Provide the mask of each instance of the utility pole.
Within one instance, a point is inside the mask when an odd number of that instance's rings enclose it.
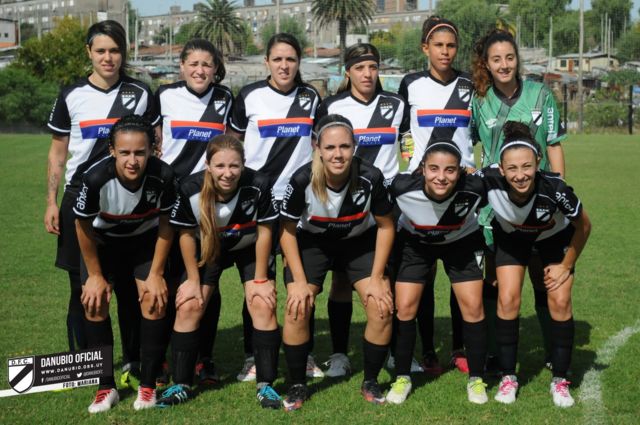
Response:
[[[138,43],[139,45],[138,38],[138,11],[136,8],[136,13],[134,23],[134,61],[138,61]]]
[[[551,72],[553,68],[552,69],[553,43],[553,16],[549,16],[549,44],[548,57],[548,61],[547,72]]]
[[[276,33],[280,33],[280,0],[276,0]]]
[[[583,131],[583,114],[584,110],[583,105],[583,60],[584,38],[584,0],[580,0],[579,23],[580,32],[579,35],[579,61],[578,84],[578,132],[581,134]]]

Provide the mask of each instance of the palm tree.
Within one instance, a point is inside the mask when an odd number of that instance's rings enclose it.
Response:
[[[196,4],[197,13],[192,34],[195,37],[199,37],[207,39],[213,43],[223,54],[225,50],[231,50],[233,43],[233,37],[241,36],[243,32],[241,19],[235,15],[235,8],[231,2],[227,0],[207,0],[203,3]]]
[[[312,12],[320,28],[326,27],[337,21],[338,25],[340,44],[340,67],[342,67],[343,58],[346,47],[346,42],[347,28],[349,25],[366,27],[373,16],[375,12],[375,2],[372,0],[312,0]]]

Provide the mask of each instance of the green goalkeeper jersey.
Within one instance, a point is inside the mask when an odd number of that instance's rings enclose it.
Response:
[[[472,127],[474,140],[482,143],[482,163],[483,167],[499,162],[499,152],[504,140],[503,125],[508,121],[517,121],[526,124],[530,129],[541,148],[543,156],[540,165],[540,169],[550,171],[547,153],[547,146],[559,143],[567,137],[564,126],[560,121],[558,108],[552,93],[544,84],[526,80],[521,82],[519,89],[511,99],[507,99],[499,92],[490,87],[483,98],[475,97],[472,102]]]

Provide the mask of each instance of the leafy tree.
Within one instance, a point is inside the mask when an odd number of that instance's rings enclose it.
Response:
[[[309,42],[307,38],[305,28],[303,24],[292,16],[287,16],[280,19],[280,31],[283,32],[288,33],[296,37],[303,49],[309,45]],[[268,41],[276,32],[276,24],[272,20],[263,26],[260,31],[260,38],[265,47]]]
[[[318,24],[319,28],[324,28],[330,25],[334,22],[338,22],[338,29],[340,44],[340,67],[342,69],[344,53],[346,49],[346,39],[348,26],[367,26],[371,20],[375,12],[375,2],[368,0],[312,0],[312,13]]]
[[[248,55],[254,55],[262,53],[255,45],[254,41],[254,37],[252,29],[249,23],[242,21],[241,26],[242,31],[238,34],[233,37],[233,41],[236,51]]]
[[[378,31],[371,33],[369,39],[371,44],[373,44],[378,50],[380,54],[382,60],[384,60],[395,57],[396,43],[397,38],[392,27],[391,31]]]
[[[38,35],[35,27],[33,24],[29,24],[29,23],[24,22],[20,24],[20,33],[21,43],[23,43],[27,40]]]
[[[619,38],[617,45],[617,56],[623,61],[640,60],[640,24],[636,24],[635,27],[629,30]]]
[[[34,125],[40,127],[45,124],[56,96],[58,88],[54,82],[43,82],[36,77],[23,71],[14,65],[12,65],[0,71],[0,126],[11,129],[27,124]]]
[[[153,36],[153,43],[158,45],[169,44],[170,29],[169,27],[161,27],[160,31]]]
[[[206,2],[197,4],[197,13],[194,28],[193,36],[207,39],[223,52],[230,51],[233,47],[233,37],[242,34],[241,19],[235,15],[235,8],[231,2],[227,0],[206,0]]]
[[[178,30],[174,37],[175,44],[184,44],[192,38],[193,38],[193,34],[194,30],[195,22],[189,22],[181,25]]]
[[[548,46],[549,17],[553,16],[554,20],[558,17],[562,17],[570,0],[510,0],[508,17],[511,23],[515,24],[517,21],[517,17],[520,17],[521,35],[521,43],[523,47],[526,46],[533,47],[533,41],[535,38],[537,46]]]
[[[404,71],[414,70],[413,71],[425,69],[426,58],[420,47],[421,45],[422,32],[421,27],[415,27],[413,28],[403,28],[397,38],[396,49],[395,55]]]
[[[632,0],[592,0],[591,4],[592,6],[591,23],[599,29],[601,17],[604,17],[606,13],[608,17],[611,21],[611,29],[613,33],[613,40],[617,40],[624,30],[625,22],[628,26],[630,23],[630,14],[632,6]]]

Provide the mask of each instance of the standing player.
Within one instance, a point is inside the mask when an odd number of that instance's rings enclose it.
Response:
[[[299,69],[302,51],[296,38],[289,34],[282,33],[273,35],[267,44],[265,63],[271,75],[265,80],[250,84],[241,89],[235,102],[230,123],[231,130],[243,140],[246,158],[246,166],[264,173],[271,179],[275,201],[279,204],[283,199],[286,185],[294,171],[302,165],[311,160],[311,133],[317,106],[320,100],[318,93],[312,86],[303,82]],[[242,372],[238,376],[239,380],[255,379],[254,368],[253,350],[250,346],[251,336],[251,317],[243,311],[245,353],[246,359]],[[312,357],[308,357],[310,374],[322,376],[322,372],[315,364]],[[276,227],[273,234],[280,233]]]
[[[246,298],[255,328],[253,332],[259,400],[263,407],[280,408],[280,398],[271,386],[277,375],[278,354],[281,339],[276,316],[276,294],[273,275],[268,274],[268,264],[271,247],[271,223],[279,217],[273,206],[269,179],[260,173],[244,167],[244,154],[242,145],[234,136],[220,135],[213,138],[206,146],[206,169],[183,179],[176,204],[170,220],[173,225],[180,228],[180,245],[186,268],[186,280],[179,286],[176,300],[177,314],[171,343],[175,385],[166,390],[158,401],[159,406],[164,407],[187,401],[192,395],[191,388],[199,343],[198,331],[206,306],[214,292],[219,292],[219,279],[225,269],[236,265],[245,290]]]
[[[400,129],[403,133],[410,130],[415,149],[408,168],[410,172],[417,170],[430,140],[443,139],[454,141],[462,154],[461,163],[463,167],[474,168],[473,148],[470,130],[470,107],[473,94],[473,85],[469,75],[460,72],[453,68],[458,46],[458,30],[453,22],[433,15],[424,22],[422,32],[422,49],[429,61],[429,70],[404,76],[398,93],[405,99],[406,105],[403,125]],[[423,298],[418,316],[423,347],[423,355],[425,371],[438,375],[442,370],[436,357],[433,338],[434,318],[434,297],[433,290],[435,275],[435,268],[429,276],[427,290],[423,291]],[[450,303],[452,323],[452,364],[464,372],[468,372],[468,366],[464,354],[462,335],[462,320],[459,307],[452,288],[450,295]]]
[[[328,114],[338,114],[344,116],[353,124],[356,141],[356,149],[355,156],[364,159],[381,170],[386,180],[391,180],[399,171],[398,154],[399,150],[398,141],[399,128],[403,118],[404,102],[398,95],[383,91],[378,75],[380,56],[374,45],[362,43],[349,47],[345,53],[345,77],[336,94],[323,100],[318,109],[315,120],[320,120]],[[328,310],[333,350],[326,375],[332,377],[344,376],[350,372],[350,362],[347,356],[349,332],[352,312],[352,288],[344,272],[334,270],[332,284],[328,302]]]
[[[73,210],[76,215],[76,229],[81,253],[82,301],[85,311],[88,347],[93,348],[114,346],[109,310],[112,287],[130,284],[134,278],[143,318],[140,327],[141,374],[137,397],[132,407],[137,410],[155,407],[155,379],[162,366],[162,359],[168,343],[169,322],[165,314],[168,297],[167,286],[163,276],[167,255],[174,234],[167,219],[175,201],[175,180],[172,168],[153,155],[154,131],[149,122],[140,116],[127,115],[115,123],[110,134],[109,147],[111,155],[99,161],[83,174],[81,187]],[[87,408],[91,414],[108,410],[120,400],[112,374],[102,378],[94,402]]]
[[[486,166],[498,163],[500,150],[504,141],[503,123],[511,120],[521,122],[528,126],[531,133],[541,148],[540,170],[557,172],[564,178],[565,167],[563,150],[560,143],[567,138],[564,128],[560,122],[559,112],[552,93],[541,83],[521,79],[520,68],[520,60],[517,46],[511,34],[505,30],[494,29],[476,43],[472,67],[476,94],[474,98],[472,108],[475,137],[482,144],[482,165]],[[534,251],[529,266],[529,275],[533,285],[535,297],[535,308],[545,342],[545,362],[550,366],[550,318],[544,281],[544,274],[538,253]],[[493,256],[490,252],[486,257],[487,265],[486,269],[485,306],[490,322],[490,335],[495,327],[491,326],[494,316],[496,295]],[[490,227],[491,217],[491,209],[487,208],[480,214],[480,223],[488,228],[485,232],[488,247],[492,246]]]
[[[383,174],[369,163],[354,156],[355,144],[353,129],[350,122],[340,115],[327,115],[316,124],[317,145],[313,161],[296,170],[287,186],[280,214],[284,230],[281,237],[281,246],[287,261],[285,280],[287,284],[287,301],[283,335],[283,344],[289,370],[291,386],[283,403],[286,410],[298,410],[309,396],[305,373],[310,337],[309,319],[315,298],[320,292],[327,272],[334,268],[345,271],[348,279],[358,293],[366,310],[367,322],[363,338],[364,376],[361,392],[367,401],[378,404],[384,403],[384,396],[377,382],[377,377],[386,357],[391,336],[393,303],[389,280],[384,274],[387,261],[392,247],[395,231],[391,212],[392,206],[385,188]]]
[[[225,132],[227,119],[232,106],[233,96],[227,87],[219,84],[224,78],[226,73],[222,55],[209,41],[202,39],[193,39],[186,43],[180,56],[180,67],[183,80],[175,83],[160,86],[156,94],[162,120],[162,159],[171,165],[180,183],[188,176],[205,169],[205,154],[207,142],[215,136]],[[221,307],[221,299],[218,286],[215,285],[200,327],[201,338],[200,359],[196,368],[201,383],[216,383],[218,378],[212,358],[212,353]],[[172,277],[179,279],[183,272],[182,261],[179,257],[177,244],[173,246],[171,259],[175,259],[179,266],[172,268]]]
[[[71,289],[67,321],[70,351],[75,349],[74,336],[80,348],[86,348],[87,340],[84,333],[83,312],[81,303],[80,254],[76,234],[73,210],[81,185],[81,176],[90,166],[108,154],[108,142],[110,130],[115,121],[122,116],[133,113],[147,116],[154,126],[158,121],[154,99],[146,84],[126,76],[127,58],[126,32],[118,22],[107,20],[93,25],[88,29],[86,49],[92,65],[91,75],[61,89],[47,124],[53,134],[48,159],[47,206],[44,219],[46,230],[58,236],[56,266],[68,271]],[[123,367],[125,382],[129,372],[136,374],[139,361],[139,329],[140,318],[134,284],[116,287],[118,298],[118,313],[123,349]],[[65,179],[64,193],[59,208],[57,203],[58,187],[64,173]]]
[[[496,324],[496,332],[502,377],[495,399],[506,404],[515,402],[518,384],[515,374],[518,344],[520,299],[525,270],[533,250],[537,249],[544,272],[544,283],[550,311],[551,358],[553,377],[550,388],[554,404],[560,407],[568,407],[574,404],[566,377],[571,359],[575,328],[572,312],[571,295],[575,264],[589,236],[591,225],[580,201],[559,175],[538,170],[542,152],[530,133],[529,126],[509,120],[504,126],[505,139],[499,152],[499,171],[493,167],[483,169],[488,198],[495,214],[492,225],[495,248],[496,273],[498,282],[498,306]]]

